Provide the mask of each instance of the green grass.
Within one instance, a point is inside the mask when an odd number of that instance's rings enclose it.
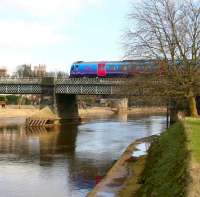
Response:
[[[199,163],[200,163],[200,120],[198,119],[187,118],[185,122],[186,127],[187,131],[188,141],[188,145],[189,149],[191,152],[192,157]]]
[[[136,196],[149,197],[153,196],[164,197],[173,197],[186,196],[186,186],[188,174],[187,175],[188,157],[187,142],[185,133],[185,129],[181,123],[176,123],[165,132],[161,134],[161,136],[153,142],[150,148],[146,163],[145,168],[142,175],[140,179],[141,186],[138,191]]]

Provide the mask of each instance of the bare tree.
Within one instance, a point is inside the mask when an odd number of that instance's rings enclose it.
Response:
[[[177,1],[173,0],[145,0],[135,6],[129,16],[130,22],[130,28],[125,35],[126,56],[133,58],[141,58],[158,60],[157,61],[163,69],[162,79],[160,84],[163,96],[170,97],[184,97],[188,99],[191,116],[198,116],[195,97],[200,94],[199,84],[200,86],[200,5],[200,1],[182,0]]]

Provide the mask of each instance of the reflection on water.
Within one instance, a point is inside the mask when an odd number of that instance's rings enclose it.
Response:
[[[136,146],[136,150],[133,151],[132,156],[135,157],[139,157],[143,155],[146,155],[149,148],[151,144],[148,142],[144,142],[142,143],[141,143]]]
[[[24,128],[23,123],[17,124],[11,119],[8,126],[2,125],[0,119],[0,149],[0,186],[1,196],[6,197],[25,197],[30,196],[45,197],[43,196],[54,197],[56,196],[61,197],[80,197],[84,196],[98,183],[115,161],[130,143],[139,138],[159,133],[165,128],[165,118],[161,116],[152,116],[148,117],[116,117],[103,119],[89,120],[83,124],[79,125],[71,124],[53,128]]]

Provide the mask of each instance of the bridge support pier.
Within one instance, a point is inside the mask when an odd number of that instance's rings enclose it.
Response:
[[[126,98],[122,98],[123,99],[119,99],[117,102],[117,109],[118,113],[127,113],[128,109],[128,99]]]
[[[56,109],[57,115],[61,118],[61,122],[68,121],[79,121],[80,119],[78,113],[78,107],[77,102],[76,95],[58,94],[56,94],[55,99],[56,105]]]
[[[63,123],[61,122],[77,121],[79,120],[78,112],[78,108],[77,104],[76,95],[72,94],[56,94],[55,85],[55,78],[53,77],[44,77],[42,81],[42,94],[40,106],[41,108],[47,106],[49,106],[54,113],[58,115],[61,119],[60,122]]]
[[[40,108],[42,108],[46,106],[50,107],[50,109],[54,111],[55,112],[56,112],[55,99],[55,81],[53,77],[45,77],[42,79],[42,83],[41,85],[42,91],[40,104]]]

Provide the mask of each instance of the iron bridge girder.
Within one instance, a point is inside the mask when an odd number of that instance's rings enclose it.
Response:
[[[89,79],[85,78],[87,79],[56,79],[54,80],[54,84],[52,84],[50,88],[54,88],[55,94],[79,94],[98,95],[102,94],[106,95],[115,94],[120,94],[120,88],[123,83],[124,83],[123,80],[99,79]],[[43,90],[44,84],[43,86],[42,82],[41,78],[36,78],[32,79],[28,78],[0,78],[0,94],[43,94]]]

